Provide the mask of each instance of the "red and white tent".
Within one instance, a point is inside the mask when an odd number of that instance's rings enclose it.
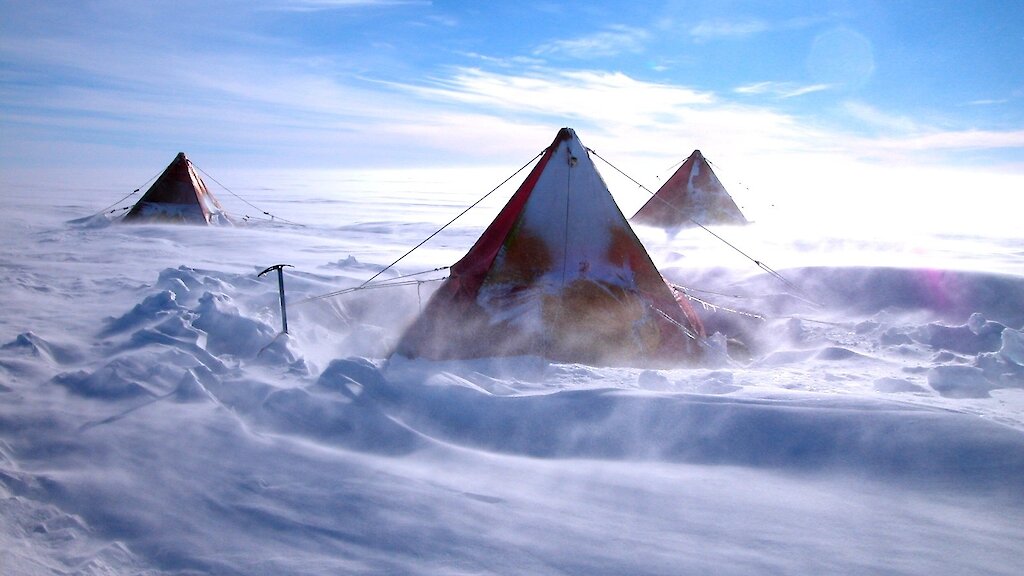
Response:
[[[219,203],[211,193],[191,162],[184,153],[180,152],[135,205],[128,211],[123,220],[127,222],[163,222],[201,224],[230,223]]]
[[[747,220],[719,180],[699,150],[695,150],[687,159],[643,207],[630,219],[631,223],[671,229],[703,225],[728,224],[748,224]]]
[[[559,361],[605,365],[666,366],[692,362],[700,356],[704,329],[686,300],[677,300],[618,208],[582,143],[571,129],[563,128],[512,198],[450,274],[400,340],[395,352],[404,356],[443,359],[523,355],[536,355]]]

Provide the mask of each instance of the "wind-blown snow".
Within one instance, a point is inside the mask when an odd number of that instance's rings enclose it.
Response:
[[[234,228],[109,224],[105,217],[82,218],[106,203],[67,191],[5,191],[0,219],[5,250],[0,273],[0,572],[7,574],[1019,574],[1024,553],[1024,252],[1015,238],[937,234],[919,230],[833,234],[761,224],[716,230],[785,277],[780,281],[700,229],[670,238],[652,228],[636,230],[667,277],[695,298],[719,353],[707,367],[658,371],[551,363],[537,357],[438,362],[386,358],[392,344],[429,296],[443,270],[411,277],[425,282],[304,300],[361,284],[469,204],[441,194],[433,204],[412,188],[406,193],[291,196],[279,191],[252,191],[248,199],[304,227],[257,222]],[[487,223],[487,216],[453,226],[379,279],[431,270],[457,261]],[[280,335],[276,278],[256,274],[275,263],[286,263],[290,335]]]

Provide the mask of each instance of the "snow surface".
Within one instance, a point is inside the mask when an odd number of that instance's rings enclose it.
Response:
[[[799,228],[765,223],[716,231],[784,276],[788,286],[700,229],[670,238],[652,228],[636,230],[667,277],[710,304],[698,307],[723,354],[706,368],[657,371],[550,363],[536,357],[434,363],[385,357],[403,326],[412,319],[437,282],[367,290],[311,301],[302,300],[360,284],[439,227],[485,190],[454,192],[399,183],[386,191],[353,180],[334,191],[233,186],[252,202],[303,227],[257,222],[235,228],[109,224],[105,217],[83,218],[121,194],[56,188],[4,190],[0,214],[4,247],[0,273],[0,574],[1021,574],[1024,553],[1024,254],[1018,238],[937,232],[915,227],[844,231],[830,223]],[[442,233],[381,278],[447,266],[462,256],[501,204]],[[280,336],[276,278],[257,272],[285,262],[291,336]],[[441,278],[442,270],[413,278]]]

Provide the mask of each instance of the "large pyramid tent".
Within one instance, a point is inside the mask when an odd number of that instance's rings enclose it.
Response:
[[[401,338],[395,352],[404,356],[443,359],[523,355],[539,355],[553,360],[603,365],[679,365],[699,358],[704,329],[689,304],[675,297],[618,208],[582,143],[571,129],[564,127],[511,199],[433,295],[423,311]]]
[[[128,222],[167,222],[201,224],[228,223],[228,219],[219,203],[211,193],[191,162],[184,153],[180,152],[134,206],[125,215],[124,220]]]
[[[729,224],[748,224],[747,220],[719,180],[699,150],[695,150],[644,206],[630,219],[631,223],[672,229],[700,225]]]

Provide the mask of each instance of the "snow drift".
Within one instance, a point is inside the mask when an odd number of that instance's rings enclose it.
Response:
[[[360,221],[345,226],[210,228],[104,226],[101,220],[66,222],[87,209],[72,203],[46,218],[29,197],[11,196],[0,220],[15,259],[1,261],[6,312],[0,324],[0,566],[9,574],[261,574],[414,573],[757,574],[761,573],[1016,574],[1024,546],[1024,269],[1019,252],[978,262],[977,243],[991,242],[994,254],[1005,254],[1003,239],[971,238],[968,259],[892,261],[872,267],[850,257],[850,239],[839,239],[825,266],[802,238],[756,224],[741,235],[788,265],[779,268],[790,287],[745,262],[722,257],[714,239],[695,233],[643,239],[670,280],[688,287],[718,354],[702,367],[654,370],[554,363],[533,356],[446,362],[390,358],[387,353],[437,285],[441,271],[416,284],[310,299],[359,284],[433,228],[433,223]],[[480,228],[453,229],[441,247],[383,276],[391,278],[453,262],[471,244]],[[277,283],[255,275],[267,264],[285,259],[297,267],[286,271],[291,335],[278,335]]]

